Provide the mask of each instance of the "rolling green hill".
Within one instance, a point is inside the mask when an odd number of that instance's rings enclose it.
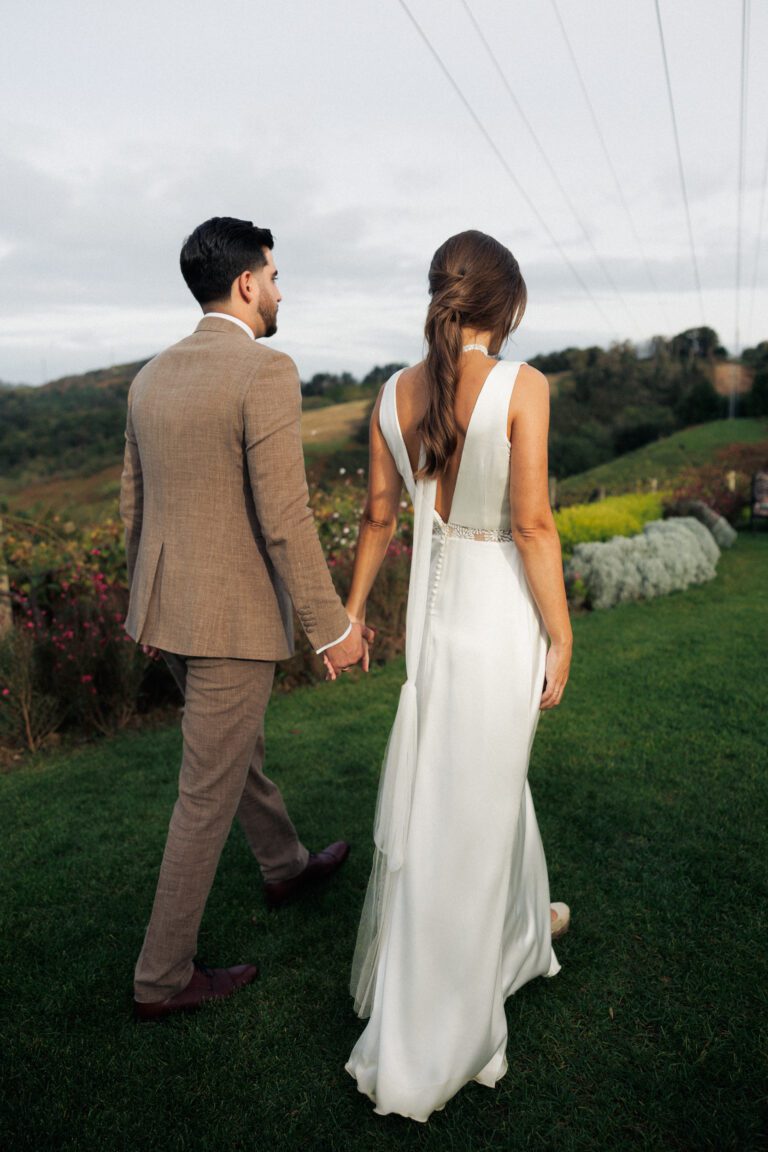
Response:
[[[91,522],[114,510],[119,493],[122,459],[124,403],[118,440],[105,467],[84,466],[82,472],[72,471],[35,478],[0,478],[0,503],[5,503],[10,511],[38,514],[48,510],[63,513],[81,523]],[[328,456],[348,458],[354,449],[352,441],[358,429],[365,420],[370,406],[370,396],[351,401],[307,410],[302,417],[302,431],[308,467]]]
[[[733,444],[752,444],[765,441],[768,446],[768,419],[736,419],[715,421],[705,424],[692,426],[584,472],[562,480],[558,486],[558,501],[564,505],[586,501],[597,488],[604,488],[607,494],[618,494],[634,490],[639,486],[647,487],[652,479],[657,479],[660,489],[666,486],[688,467],[709,463],[717,451]]]

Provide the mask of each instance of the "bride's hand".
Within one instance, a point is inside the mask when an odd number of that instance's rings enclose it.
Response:
[[[362,670],[368,673],[370,665],[370,656],[369,649],[373,646],[376,634],[376,630],[365,623],[365,614],[356,614],[352,612],[347,607],[347,613],[351,623],[360,623],[364,647],[364,654],[361,663]]]
[[[540,704],[540,710],[547,710],[557,706],[560,702],[568,679],[572,650],[571,644],[560,644],[552,643],[548,649],[545,667],[545,681]]]
[[[348,612],[348,617],[352,623],[359,623],[361,627],[363,646],[363,655],[361,661],[361,666],[364,672],[368,672],[370,665],[369,649],[373,645],[375,637],[375,629],[365,624],[364,617],[357,617]],[[326,671],[326,680],[334,681],[337,677],[337,672],[327,654],[323,653],[323,660]]]

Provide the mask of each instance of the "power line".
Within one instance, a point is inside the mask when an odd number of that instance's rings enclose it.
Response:
[[[736,259],[735,270],[734,357],[738,357],[741,351],[740,342],[741,267],[745,154],[746,119],[747,113],[748,46],[749,0],[742,0],[741,74],[740,81],[738,177]],[[735,415],[735,394],[732,386],[729,397],[729,416]]]
[[[589,233],[538,136],[528,119],[483,31],[467,1],[460,0],[474,27],[486,51],[514,106],[534,142],[550,173],[568,206],[608,283],[618,298],[635,328],[640,331],[633,315],[618,287],[598,251]]]
[[[613,325],[539,211],[536,205],[524,188],[501,151],[417,20],[404,0],[397,0],[460,100],[518,192],[523,199],[559,254],[570,270],[577,282],[609,328],[616,334]]]
[[[758,220],[758,230],[752,279],[748,328],[750,334],[754,339],[752,326],[753,320],[754,306],[760,263],[763,228],[768,187],[768,138],[767,136],[762,181],[762,187]]]
[[[702,289],[695,246],[686,184],[676,117],[662,23],[659,4],[659,0],[654,0],[658,26],[664,70],[676,151],[691,254],[695,282],[699,299],[702,326],[705,314]]]
[[[619,200],[628,219],[633,236],[640,252],[649,282],[656,296],[658,306],[669,328],[666,310],[662,302],[659,287],[653,274],[647,254],[634,218],[612,159],[600,124],[559,9],[555,0],[551,1],[594,128],[602,149],[603,154],[613,179]]]

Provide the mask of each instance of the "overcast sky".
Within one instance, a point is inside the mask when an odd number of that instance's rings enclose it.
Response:
[[[703,298],[702,313],[688,239],[653,0],[556,0],[452,0],[407,0],[409,6],[537,211],[536,215],[441,71],[398,0],[134,0],[129,4],[60,0],[21,5],[5,0],[0,66],[0,380],[30,383],[148,356],[190,332],[200,315],[178,272],[178,252],[185,234],[210,215],[237,215],[274,230],[283,301],[275,344],[295,357],[303,378],[324,369],[364,374],[374,363],[417,359],[421,354],[427,270],[433,250],[448,236],[471,226],[492,233],[516,253],[528,283],[529,309],[508,355],[515,359],[567,345],[643,339],[706,322],[734,348],[742,0],[660,0]],[[760,210],[768,151],[768,3],[751,4],[743,210],[741,344],[768,337],[768,242],[764,240],[754,293]],[[472,25],[468,6],[502,66],[504,75],[576,212],[575,217]],[[559,10],[630,213],[619,198],[558,20]]]

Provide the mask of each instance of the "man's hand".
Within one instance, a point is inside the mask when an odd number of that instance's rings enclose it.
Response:
[[[155,661],[160,659],[161,653],[159,649],[153,646],[141,644],[141,652],[150,659]]]
[[[328,679],[335,680],[338,674],[360,661],[365,672],[369,671],[369,646],[373,644],[375,636],[375,631],[363,622],[350,617],[352,628],[345,640],[327,649],[323,654],[323,659],[328,673]]]

